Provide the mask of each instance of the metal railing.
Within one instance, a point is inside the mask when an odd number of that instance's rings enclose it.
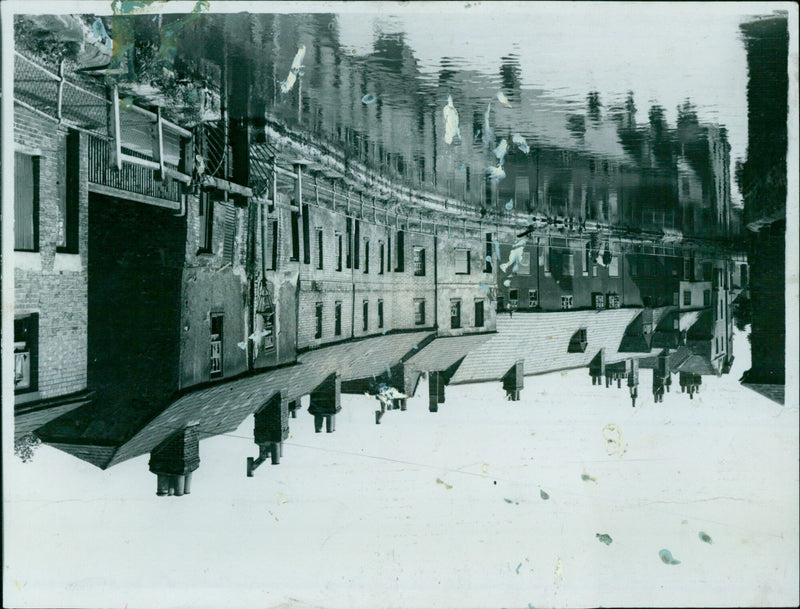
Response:
[[[108,112],[110,101],[100,93],[91,91],[64,78],[63,68],[56,74],[16,51],[14,51],[14,97],[16,102],[52,119],[101,137],[108,137]]]
[[[162,180],[157,179],[157,171],[151,168],[132,163],[123,163],[121,169],[117,169],[109,161],[111,153],[109,142],[100,138],[90,137],[88,141],[88,179],[90,183],[97,184],[125,191],[174,202],[181,202],[181,183],[166,176]],[[126,156],[141,157],[146,160],[146,156],[124,148]]]

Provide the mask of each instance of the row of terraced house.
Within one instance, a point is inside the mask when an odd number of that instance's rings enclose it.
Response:
[[[432,412],[443,402],[446,384],[499,380],[511,399],[518,399],[526,376],[572,367],[589,367],[593,378],[626,379],[635,403],[639,366],[654,368],[654,397],[669,388],[670,372],[686,374],[681,383],[694,392],[701,374],[718,374],[730,365],[730,302],[742,285],[744,265],[687,256],[685,273],[664,264],[642,272],[652,284],[631,277],[631,261],[648,260],[648,252],[614,250],[609,266],[582,255],[594,242],[588,237],[536,236],[510,270],[509,258],[517,227],[495,223],[450,201],[396,187],[365,169],[328,162],[268,125],[231,120],[223,107],[218,117],[190,126],[167,121],[159,107],[145,108],[118,98],[117,90],[98,91],[53,73],[17,52],[15,59],[14,145],[15,435],[34,431],[45,442],[102,468],[150,452],[150,470],[157,474],[159,494],[187,492],[199,459],[199,439],[234,429],[251,413],[261,456],[276,459],[302,399],[308,400],[316,431],[334,431],[342,394],[370,392],[401,408],[426,375]],[[51,98],[27,86],[29,73],[41,74],[72,94]],[[617,284],[627,279],[636,292]]]

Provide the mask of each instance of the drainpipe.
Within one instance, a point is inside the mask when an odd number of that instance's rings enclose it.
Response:
[[[433,264],[434,272],[434,316],[435,328],[438,334],[439,325],[438,321],[438,298],[439,294],[438,287],[438,236],[434,228],[434,246],[433,250],[434,256]]]

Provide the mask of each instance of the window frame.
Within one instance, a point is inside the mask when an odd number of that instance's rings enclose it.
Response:
[[[467,248],[454,248],[454,271],[456,275],[471,275],[471,251]],[[466,270],[459,270],[459,266],[465,263]],[[459,257],[465,255],[465,260],[459,260]]]
[[[450,299],[450,329],[462,329],[462,306],[461,308],[462,301],[460,298]]]
[[[691,290],[683,290],[682,305],[683,306],[692,306],[692,294]]]
[[[224,377],[224,313],[216,311],[211,311],[209,315],[210,327],[209,325],[210,353],[210,358],[209,379],[215,379]],[[214,332],[215,320],[219,320],[219,333]],[[219,349],[218,357],[215,356],[215,345],[218,345]],[[215,369],[214,362],[216,358],[219,362],[218,369]],[[217,339],[214,338],[215,335],[219,335]]]
[[[572,310],[574,306],[574,302],[573,295],[567,294],[561,294],[561,310]]]
[[[30,154],[17,150],[15,153],[15,164],[14,162],[15,173],[14,177],[16,186],[17,175],[20,159],[25,158],[30,160],[31,165],[32,187],[31,196],[32,248],[26,248],[18,246],[17,241],[17,229],[20,224],[20,219],[17,215],[17,211],[21,208],[21,203],[16,199],[23,190],[15,187],[14,216],[14,224],[15,228],[14,241],[14,251],[25,252],[32,252],[36,253],[40,251],[40,199],[41,157],[37,154]]]
[[[426,276],[426,259],[425,248],[421,246],[413,246],[413,253],[414,276]]]
[[[342,336],[342,301],[335,301],[334,306],[334,336]]]
[[[314,339],[321,339],[323,331],[323,302],[315,302],[315,332]]]
[[[210,191],[201,190],[198,199],[198,247],[197,254],[211,254],[213,250],[213,240],[214,206]]]
[[[362,301],[362,332],[369,332],[369,301],[366,299]]]
[[[474,299],[474,327],[480,328],[485,326],[485,299],[479,298]]]
[[[81,142],[80,132],[74,129],[69,129],[65,139],[65,149],[63,158],[64,166],[64,174],[59,176],[64,182],[64,188],[59,193],[59,197],[64,196],[64,245],[56,244],[56,253],[79,254],[79,219],[80,197],[80,146]]]
[[[378,329],[384,329],[384,303],[383,299],[378,299],[377,303]]]
[[[37,392],[39,387],[39,361],[38,357],[39,347],[39,312],[20,314],[14,316],[14,394],[19,395]],[[17,389],[17,354],[28,354],[27,368],[28,378],[28,386]],[[24,334],[25,330],[30,334],[29,340],[25,341],[23,336],[17,336],[18,327]]]
[[[317,248],[317,270],[324,270],[324,233],[322,227],[316,227],[315,230],[316,234]]]
[[[414,326],[424,326],[426,322],[425,321],[426,314],[425,305],[425,298],[416,298],[413,300],[414,312]]]

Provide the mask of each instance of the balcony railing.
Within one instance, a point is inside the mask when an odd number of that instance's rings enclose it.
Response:
[[[88,138],[88,158],[89,182],[122,191],[129,192],[172,202],[181,202],[181,184],[170,177],[166,176],[159,180],[157,170],[142,165],[125,162],[119,170],[109,162],[111,143],[105,140],[96,138]],[[139,158],[144,161],[148,160],[145,156],[127,148],[121,148],[126,157]],[[172,169],[177,170],[173,165]]]

